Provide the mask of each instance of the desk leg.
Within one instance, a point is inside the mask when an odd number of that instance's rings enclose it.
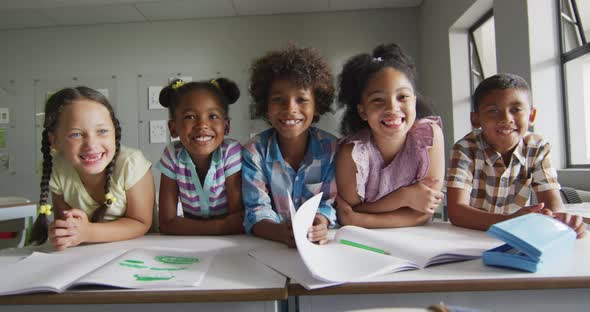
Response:
[[[279,309],[278,311],[281,312],[289,312],[289,298],[287,299],[278,301]]]
[[[299,296],[291,296],[287,298],[289,299],[278,301],[279,307],[279,311],[282,312],[288,312],[292,311],[296,312],[300,312],[299,301]]]

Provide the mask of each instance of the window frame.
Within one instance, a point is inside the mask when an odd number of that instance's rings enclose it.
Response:
[[[480,52],[477,45],[477,42],[475,41],[474,32],[485,23],[491,19],[494,15],[493,9],[490,9],[468,29],[468,46],[469,68],[470,89],[470,93],[473,94],[477,86],[474,82],[473,76],[474,74],[478,76],[483,80],[485,79],[485,74],[483,70],[483,66],[481,61]],[[473,59],[477,60],[477,63],[481,72],[475,70],[472,65],[472,61]],[[473,50],[476,53],[473,56]],[[473,107],[473,103],[471,104]]]
[[[565,141],[566,145],[566,164],[567,168],[590,168],[590,163],[584,164],[572,164],[572,154],[570,138],[570,126],[571,122],[569,117],[570,109],[568,103],[566,72],[566,63],[567,63],[590,53],[590,44],[587,40],[584,31],[577,6],[576,0],[556,0],[558,5],[558,10],[557,19],[559,27],[559,44],[560,58],[561,80],[562,98],[564,113]],[[564,34],[563,19],[574,25],[582,45],[566,52],[564,46]],[[572,21],[568,16],[564,16],[563,9],[563,2],[565,1],[570,4],[572,12],[576,21]]]

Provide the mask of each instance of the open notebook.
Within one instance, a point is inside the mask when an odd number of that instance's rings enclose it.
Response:
[[[214,256],[214,252],[201,252],[179,249],[147,249],[119,250],[99,255],[85,255],[75,256],[65,253],[57,253],[49,254],[36,252],[19,262],[5,266],[0,271],[0,295],[6,295],[36,292],[62,292],[73,287],[87,285],[98,285],[125,288],[148,288],[191,287],[198,286],[206,273]]]
[[[410,228],[375,230],[370,230],[353,226],[345,226],[336,231],[334,238],[327,245],[319,245],[309,242],[306,236],[308,229],[311,225],[321,198],[320,193],[304,203],[297,212],[292,211],[292,223],[298,252],[287,252],[283,249],[276,250],[254,250],[250,252],[253,257],[265,264],[292,278],[307,288],[311,289],[349,282],[363,281],[376,276],[412,269],[421,269],[429,265],[481,258],[482,252],[499,244],[498,240],[486,238],[484,233],[457,228],[446,224],[434,224]],[[484,240],[472,239],[474,232],[476,237]]]

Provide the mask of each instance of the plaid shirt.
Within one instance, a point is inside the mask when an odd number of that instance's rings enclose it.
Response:
[[[553,189],[560,189],[556,172],[550,163],[550,144],[544,140],[539,135],[527,132],[513,152],[507,168],[500,153],[496,152],[483,138],[481,130],[477,129],[466,135],[453,146],[451,162],[451,166],[447,173],[447,187],[460,188],[470,193],[470,206],[493,213],[510,214],[528,204],[532,187],[535,192],[541,192]]]
[[[337,139],[332,135],[316,128],[312,127],[308,130],[309,137],[307,150],[298,170],[294,170],[283,158],[278,144],[276,130],[272,128],[260,133],[244,146],[243,153],[242,176],[242,192],[245,211],[244,227],[247,233],[251,233],[253,225],[262,220],[268,219],[278,223],[290,219],[288,194],[290,195],[296,208],[300,206],[308,199],[321,192],[324,192],[317,212],[324,215],[333,227],[336,221],[336,212],[333,206],[336,195],[335,168],[335,156],[337,145]]]

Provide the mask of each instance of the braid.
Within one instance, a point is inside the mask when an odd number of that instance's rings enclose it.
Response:
[[[116,149],[113,159],[105,170],[106,177],[105,182],[105,195],[108,193],[111,176],[120,148],[121,130],[119,121],[116,118],[112,107],[104,95],[97,91],[87,87],[80,86],[75,88],[65,88],[53,94],[47,101],[45,105],[45,118],[43,127],[41,151],[43,155],[42,176],[40,186],[39,215],[32,229],[31,241],[40,244],[44,243],[47,239],[48,235],[48,220],[47,216],[51,213],[51,207],[48,203],[50,191],[49,182],[51,178],[53,161],[51,153],[51,143],[49,139],[49,135],[55,133],[58,123],[59,116],[64,106],[74,102],[80,99],[87,99],[104,105],[109,111],[115,127]],[[92,221],[102,221],[108,207],[104,204],[96,210],[92,217]],[[63,212],[54,209],[55,214],[55,219],[59,219],[63,218]]]
[[[115,163],[120,151],[121,130],[119,122],[111,110],[111,117],[113,121],[115,128],[115,137],[116,149],[114,157],[105,169],[105,180],[104,189],[105,195],[109,193],[111,176],[114,169]],[[104,203],[94,211],[91,217],[91,222],[102,222],[107,211],[109,207],[106,203],[106,198]]]
[[[52,161],[51,148],[48,136],[48,131],[46,127],[42,134],[42,142],[41,151],[43,155],[42,173],[42,177],[40,185],[40,189],[41,189],[39,205],[44,205],[48,203],[49,193],[49,184],[52,168]],[[31,241],[40,244],[44,243],[48,237],[48,220],[46,214],[39,214],[32,229],[31,237]]]

